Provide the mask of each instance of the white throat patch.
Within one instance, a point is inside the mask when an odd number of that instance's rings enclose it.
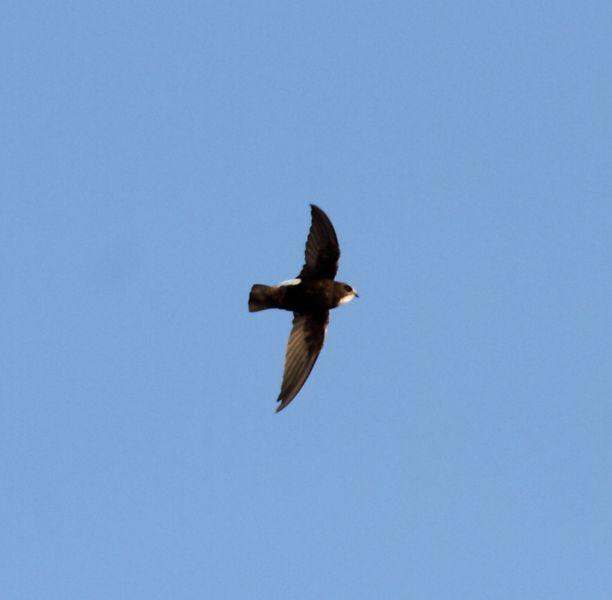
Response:
[[[349,302],[354,298],[355,298],[355,294],[352,292],[351,292],[339,300],[339,305],[341,305],[345,304]]]

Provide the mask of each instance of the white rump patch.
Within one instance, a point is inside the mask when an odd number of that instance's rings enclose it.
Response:
[[[291,286],[300,284],[302,280],[298,278],[293,278],[295,279],[290,279],[282,282],[278,284],[278,287],[285,286]]]
[[[345,304],[349,302],[353,299],[355,298],[355,294],[352,292],[351,292],[339,300],[339,305],[341,305]]]

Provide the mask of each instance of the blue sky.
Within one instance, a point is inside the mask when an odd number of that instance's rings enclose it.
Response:
[[[0,487],[0,586],[6,599],[327,598],[609,599],[612,595],[612,453],[611,449],[612,219],[612,8],[609,2],[218,3],[8,2],[2,9],[0,41],[2,71],[0,221]],[[302,264],[311,201],[321,206],[335,222],[342,250],[339,278],[353,284],[362,298],[333,312],[326,346],[302,392],[284,412],[274,415],[291,315],[277,311],[249,314],[245,308],[251,283],[274,283],[295,276]]]

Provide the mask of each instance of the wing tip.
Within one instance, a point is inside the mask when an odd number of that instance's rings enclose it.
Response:
[[[280,402],[275,411],[275,413],[278,413],[284,409],[290,402],[283,399],[280,395],[277,400],[277,402]]]

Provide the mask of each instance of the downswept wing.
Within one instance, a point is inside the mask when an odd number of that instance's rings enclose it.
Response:
[[[329,310],[325,312],[304,314],[294,313],[292,328],[287,345],[283,379],[279,396],[277,400],[280,404],[277,408],[276,413],[284,408],[293,400],[300,390],[308,377],[315,363],[323,345],[329,317]]]
[[[331,221],[323,211],[311,203],[311,225],[305,248],[305,264],[297,278],[304,279],[334,279],[337,272],[340,253],[337,237]]]

